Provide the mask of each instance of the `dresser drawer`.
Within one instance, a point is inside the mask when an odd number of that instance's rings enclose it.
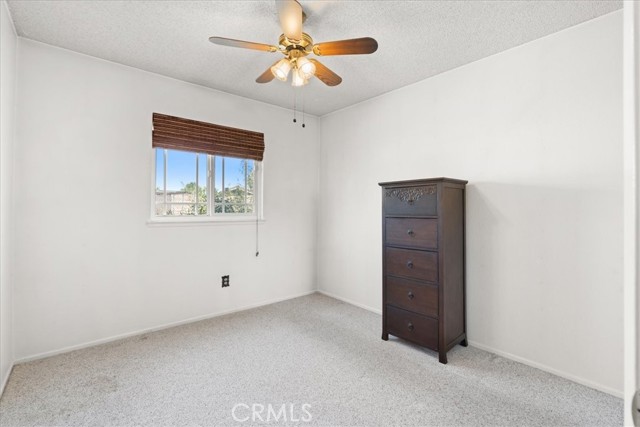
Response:
[[[429,316],[434,317],[438,317],[438,287],[434,285],[423,284],[408,280],[389,276],[386,279],[385,293],[386,303],[401,308]]]
[[[396,188],[386,188],[384,191],[383,204],[385,215],[404,215],[433,216],[437,215],[437,184],[430,185]]]
[[[412,312],[387,305],[386,310],[386,326],[389,333],[398,337],[406,339],[435,350],[438,350],[438,321],[434,319]]]
[[[426,281],[437,282],[438,278],[438,258],[437,253],[417,250],[392,248],[387,246],[385,249],[385,258],[386,274],[391,275],[412,278]]]
[[[404,218],[386,218],[385,223],[385,238],[387,244],[429,249],[437,249],[438,223],[436,219]]]

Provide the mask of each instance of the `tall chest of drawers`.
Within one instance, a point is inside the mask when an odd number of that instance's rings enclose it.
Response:
[[[379,183],[382,189],[383,269],[383,313],[382,340],[388,340],[389,334],[405,339],[438,352],[440,363],[447,363],[447,351],[458,344],[467,346],[465,307],[465,188],[467,181],[447,178],[433,178],[417,180]]]

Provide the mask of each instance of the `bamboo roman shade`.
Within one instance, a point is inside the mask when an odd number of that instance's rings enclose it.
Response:
[[[262,161],[264,150],[264,134],[256,132],[228,127],[156,113],[153,113],[152,147],[157,148],[164,148],[223,156],[241,158]]]

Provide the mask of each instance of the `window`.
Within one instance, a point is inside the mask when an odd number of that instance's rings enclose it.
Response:
[[[259,216],[260,175],[265,146],[263,133],[204,122],[157,113],[152,114],[152,143],[155,165],[152,195],[152,217],[173,220],[177,218],[202,218],[217,219],[224,218],[232,220]]]
[[[214,217],[233,216],[240,217],[244,216],[255,217],[257,211],[256,194],[258,190],[260,162],[254,160],[220,156],[162,148],[155,148],[155,170],[154,213],[155,217]]]

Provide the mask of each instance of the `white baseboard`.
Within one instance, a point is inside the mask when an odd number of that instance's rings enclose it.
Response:
[[[375,313],[380,315],[382,314],[382,310],[358,303],[349,299],[327,292],[323,290],[317,290],[317,292],[324,295],[344,302],[355,306]]]
[[[199,321],[260,307],[304,296],[312,294],[317,290],[312,290],[303,293],[291,295],[286,297],[263,301],[258,303],[219,312],[212,313],[183,320],[160,325],[100,339],[37,354],[21,358],[15,361],[14,364],[24,363],[53,356],[77,350],[107,343],[170,328]]]
[[[10,376],[14,366],[14,364],[12,363],[7,372],[5,376],[1,379],[0,386],[0,397],[1,397],[3,393],[8,382],[8,380]]]
[[[624,394],[623,392],[577,376],[564,372],[540,363],[506,352],[499,350],[471,340],[468,340],[469,345],[477,348],[500,356],[538,369],[569,380],[574,382],[614,396],[622,399]]]

